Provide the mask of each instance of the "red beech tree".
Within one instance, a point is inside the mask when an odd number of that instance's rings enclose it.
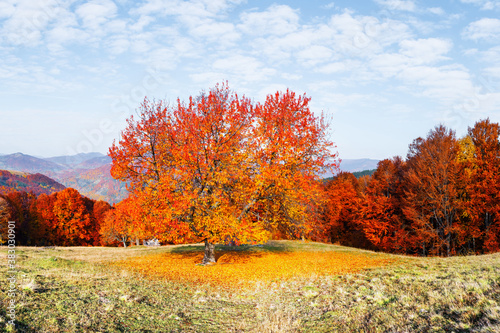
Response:
[[[373,174],[366,190],[366,200],[362,210],[363,216],[361,222],[363,231],[368,239],[376,248],[389,252],[407,252],[412,241],[413,232],[405,224],[405,220],[402,212],[404,163],[400,157],[394,157],[396,158],[383,160],[378,163],[377,169]]]
[[[472,153],[474,157],[471,164],[470,171],[470,180],[467,184],[467,192],[470,198],[468,203],[467,210],[474,225],[482,230],[484,234],[484,247],[486,251],[491,252],[500,250],[500,202],[499,198],[500,188],[500,127],[498,123],[493,123],[487,119],[477,122],[474,127],[468,129],[468,134],[472,141],[474,148]]]
[[[116,242],[122,242],[123,247],[127,247],[127,242],[133,243],[134,241],[138,242],[139,238],[141,238],[141,227],[138,223],[137,213],[135,210],[135,204],[132,198],[128,198],[123,200],[105,213],[104,215],[104,219],[100,227],[100,234],[104,244],[112,244]]]
[[[460,170],[457,160],[459,148],[454,132],[441,125],[430,132],[426,139],[417,138],[410,146],[407,158],[407,169],[405,183],[405,206],[403,210],[406,216],[412,223],[412,228],[416,230],[418,237],[412,240],[419,243],[423,255],[430,254],[450,256],[454,251],[454,246],[453,242],[460,213],[459,183],[458,179]]]
[[[321,197],[317,175],[326,167],[332,167],[335,156],[330,150],[333,144],[326,139],[326,126],[322,117],[316,117],[309,109],[309,98],[297,95],[290,91],[269,95],[263,104],[254,104],[248,98],[237,96],[225,83],[184,103],[178,100],[176,106],[168,106],[164,103],[145,100],[140,107],[137,120],[131,116],[118,144],[113,143],[108,155],[113,159],[112,174],[115,178],[130,182],[129,190],[154,202],[157,220],[173,229],[189,230],[191,237],[205,242],[205,254],[202,264],[215,263],[214,244],[229,238],[240,242],[263,241],[269,237],[269,231],[285,226],[288,231],[297,234],[307,231],[302,229],[306,224],[310,203]]]
[[[325,189],[326,200],[324,214],[324,229],[329,242],[343,244],[341,245],[360,247],[369,247],[369,244],[360,227],[361,209],[364,199],[358,181],[352,173],[346,173],[342,172],[326,184]]]
[[[94,229],[94,233],[93,237],[94,241],[94,245],[98,245],[101,243],[100,234],[100,227],[103,222],[104,222],[105,214],[111,209],[111,205],[107,202],[100,200],[94,203],[92,207],[92,215],[95,226],[93,229]]]
[[[56,199],[53,206],[53,213],[56,220],[56,232],[58,235],[59,244],[66,245],[92,245],[94,242],[94,238],[96,233],[95,228],[92,218],[85,201],[81,194],[73,188],[68,188],[62,191],[61,191],[56,194]]]

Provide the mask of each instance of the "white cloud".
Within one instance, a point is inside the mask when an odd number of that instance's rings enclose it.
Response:
[[[303,75],[299,74],[281,73],[280,74],[283,79],[284,79],[292,81],[296,81],[302,79],[303,77]]]
[[[413,12],[417,10],[415,3],[411,0],[376,0],[379,4],[385,7],[390,10],[397,11],[406,11]]]
[[[453,45],[451,41],[437,38],[429,38],[427,39],[409,40],[405,40],[400,43],[400,53],[412,59],[414,63],[419,64],[427,64],[448,59],[450,59],[444,56],[446,54],[451,50]]]
[[[0,19],[8,18],[12,16],[16,10],[14,3],[2,2],[0,2]]]
[[[147,0],[137,7],[131,10],[130,13],[134,15],[166,16],[190,17],[188,16],[203,18],[215,17],[216,15],[220,14],[232,6],[242,1],[238,0],[191,0],[187,1],[177,0]]]
[[[295,31],[298,29],[299,16],[297,11],[286,5],[273,5],[265,11],[261,12],[256,12],[242,13],[241,18],[242,23],[237,27],[242,31],[248,34],[257,35],[285,35]]]
[[[312,46],[297,53],[297,57],[300,62],[309,65],[313,66],[319,63],[322,63],[332,58],[333,52],[330,48],[320,45],[312,45]]]
[[[116,55],[121,54],[125,52],[129,49],[130,45],[130,41],[128,39],[119,37],[113,39],[109,41],[108,46],[109,49],[112,54]]]
[[[216,22],[212,20],[204,20],[206,21],[199,22],[194,26],[190,30],[190,34],[194,37],[201,39],[204,39],[204,42],[217,42],[216,45],[226,46],[231,44],[235,42],[240,38],[240,34],[236,31],[234,26],[232,23],[220,22]]]
[[[317,69],[317,73],[318,72],[326,74],[340,73],[345,72],[349,69],[349,67],[346,63],[346,61],[342,62],[333,62],[323,66]]]
[[[47,38],[49,42],[59,45],[66,43],[73,42],[83,42],[89,38],[89,34],[79,29],[72,27],[59,25],[47,32]]]
[[[465,28],[463,33],[463,37],[467,39],[476,40],[496,41],[500,41],[500,19],[484,18],[479,20],[471,23]]]
[[[445,15],[446,13],[442,8],[438,7],[431,7],[433,8],[428,8],[427,11],[433,14],[438,15]]]
[[[235,55],[218,59],[213,62],[212,68],[217,72],[225,73],[227,77],[231,76],[232,78],[236,74],[243,80],[247,82],[252,82],[265,81],[272,75],[276,74],[275,70],[266,66],[256,58],[242,55]]]
[[[423,66],[413,66],[403,69],[399,76],[404,81],[411,85],[414,85],[414,90],[416,94],[432,98],[438,101],[442,104],[450,106],[461,101],[467,96],[474,94],[475,89],[471,81],[470,75],[466,69],[460,66],[443,66],[439,67]]]
[[[462,3],[473,4],[477,6],[481,7],[482,10],[491,10],[495,9],[500,8],[500,2],[499,2],[496,0],[492,1],[488,0],[460,0]]]
[[[43,33],[50,23],[54,21],[60,13],[60,8],[57,0],[48,0],[43,2],[27,0],[15,1],[15,10],[12,10],[12,4],[4,4],[0,9],[0,17],[4,18],[5,20],[0,31],[0,37],[5,40],[7,44],[18,45],[35,46],[41,42]]]
[[[489,49],[485,51],[481,52],[481,56],[480,58],[483,63],[487,64],[488,68],[487,66],[483,71],[485,76],[484,80],[488,81],[493,81],[489,79],[491,77],[499,78],[500,78],[500,46],[496,46]],[[498,82],[497,82],[496,86],[500,86]],[[489,84],[490,86],[493,84]]]
[[[102,25],[110,20],[116,16],[117,11],[117,7],[113,1],[107,0],[92,0],[78,7],[75,12],[81,20],[82,19],[84,27],[89,28],[93,30],[98,30]]]
[[[150,16],[146,15],[141,15],[139,19],[133,24],[130,26],[130,30],[132,31],[139,32],[143,31],[145,27],[147,27],[150,23],[154,21],[154,18]]]

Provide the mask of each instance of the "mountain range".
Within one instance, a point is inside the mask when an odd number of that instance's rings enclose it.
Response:
[[[41,158],[20,153],[8,154],[0,154],[0,169],[32,174],[40,173],[53,179],[66,187],[70,187],[74,188],[87,197],[98,200],[103,200],[112,203],[119,202],[127,196],[126,184],[112,178],[110,173],[111,163],[111,158],[100,153],[93,152],[67,156],[59,156],[47,158]]]
[[[377,168],[377,164],[381,161],[374,159],[368,159],[364,158],[366,159],[342,159],[340,163],[339,169],[342,171],[347,172],[358,172],[368,170],[372,170]]]
[[[66,187],[70,187],[74,188],[87,197],[97,200],[103,200],[112,203],[119,202],[127,196],[127,192],[125,183],[112,178],[110,173],[111,163],[111,158],[98,152],[91,152],[74,155],[50,157],[48,158],[41,158],[20,153],[8,154],[0,154],[0,170],[8,170],[32,174],[41,174],[49,177]],[[369,159],[343,159],[339,166],[339,171],[350,172],[355,172],[376,169],[379,160]],[[333,174],[329,172],[322,175],[323,178],[331,177]]]

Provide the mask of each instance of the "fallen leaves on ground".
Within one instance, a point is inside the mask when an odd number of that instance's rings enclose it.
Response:
[[[226,287],[240,287],[256,281],[280,281],[298,277],[350,274],[368,268],[384,266],[394,262],[394,259],[381,256],[366,254],[354,254],[338,252],[313,252],[309,251],[291,252],[279,252],[227,251],[221,252],[216,264],[207,266],[198,265],[203,257],[203,253],[198,251],[192,251],[181,253],[163,253],[131,258],[112,263],[112,265],[128,269],[155,278],[162,278],[172,281],[200,284],[211,284]]]

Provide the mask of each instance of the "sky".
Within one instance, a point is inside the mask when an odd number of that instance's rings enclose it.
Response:
[[[318,116],[322,112],[330,124],[329,135],[343,159],[364,158],[383,159],[397,155],[406,156],[408,146],[416,137],[424,137],[439,123],[456,130],[458,137],[465,135],[468,127],[486,117],[500,123],[500,0],[445,0],[441,1],[407,0],[327,1],[157,0],[100,0],[84,1],[62,0],[0,0],[0,153],[7,154],[18,152],[45,157],[92,152],[106,153],[114,139],[118,140],[129,116],[134,113],[145,96],[170,102],[194,96],[218,83],[228,81],[230,88],[258,102],[264,101],[266,95],[289,89],[311,97],[311,108]]]

